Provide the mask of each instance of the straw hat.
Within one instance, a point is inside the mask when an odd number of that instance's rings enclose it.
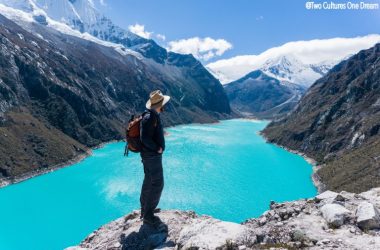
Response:
[[[165,95],[164,96],[160,90],[156,90],[150,93],[150,99],[147,101],[146,106],[147,109],[155,109],[163,106],[170,100],[170,96]]]

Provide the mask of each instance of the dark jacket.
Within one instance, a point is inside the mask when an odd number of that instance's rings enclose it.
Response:
[[[165,144],[164,133],[162,124],[159,113],[154,110],[146,110],[141,121],[140,133],[140,137],[143,147],[141,153],[142,156],[147,155],[160,155],[158,151],[160,147],[165,151]]]

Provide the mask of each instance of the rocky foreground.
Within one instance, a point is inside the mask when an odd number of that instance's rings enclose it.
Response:
[[[344,192],[336,193],[328,190],[314,198],[282,203],[271,202],[270,209],[258,218],[248,220],[241,224],[221,221],[208,216],[201,216],[189,211],[179,211],[173,210],[160,212],[159,216],[166,225],[166,229],[156,230],[147,225],[143,225],[139,218],[140,214],[136,211],[105,225],[94,232],[81,242],[79,246],[67,248],[67,250],[104,249],[236,249],[296,249],[300,248],[313,249],[380,249],[380,187],[358,194]]]

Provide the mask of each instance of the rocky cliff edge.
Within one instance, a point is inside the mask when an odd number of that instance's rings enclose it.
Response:
[[[135,211],[104,226],[93,232],[77,246],[67,248],[67,250],[110,249],[243,249],[358,249],[380,249],[380,188],[374,188],[369,191],[358,194],[343,191],[339,193],[326,191],[313,198],[281,203],[271,202],[270,209],[257,218],[250,219],[240,224],[236,223],[221,221],[205,215],[198,215],[190,211],[181,211],[173,210],[163,211],[158,214],[167,227],[156,230],[142,223],[139,212]]]

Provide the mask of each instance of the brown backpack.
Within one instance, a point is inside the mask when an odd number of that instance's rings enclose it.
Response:
[[[144,115],[149,112],[144,112],[139,116],[135,118],[135,115],[132,115],[128,123],[128,126],[126,130],[126,144],[125,149],[124,156],[128,156],[129,151],[131,151],[135,153],[137,153],[141,152],[143,146],[140,137],[140,127],[141,121]],[[155,126],[157,126],[157,121],[155,121]]]

